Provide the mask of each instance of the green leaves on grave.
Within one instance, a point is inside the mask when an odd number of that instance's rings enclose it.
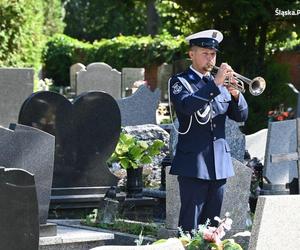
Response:
[[[114,153],[113,153],[108,161],[109,164],[115,163],[119,163],[123,169],[135,169],[145,164],[152,164],[152,158],[160,153],[161,148],[164,146],[164,141],[157,139],[152,142],[149,142],[138,140],[133,136],[129,134],[122,132],[120,135],[119,141],[117,145]]]

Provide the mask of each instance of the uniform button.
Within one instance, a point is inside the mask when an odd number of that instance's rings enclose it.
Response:
[[[215,94],[211,93],[210,92],[210,96],[213,96]]]
[[[213,140],[216,140],[218,138],[214,137]]]
[[[216,128],[216,124],[214,122],[213,127]]]

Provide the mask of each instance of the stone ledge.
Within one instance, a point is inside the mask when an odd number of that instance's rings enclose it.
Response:
[[[104,245],[106,241],[114,239],[114,235],[112,233],[104,232],[98,232],[91,230],[85,229],[66,226],[58,225],[57,228],[57,236],[51,237],[41,237],[39,243],[39,250],[67,250],[71,249],[82,250],[87,250],[92,247]]]
[[[93,231],[107,233],[115,235],[112,239],[105,241],[105,245],[135,245],[135,240],[139,238],[139,236],[131,234],[119,232],[117,231],[113,231],[105,229],[98,228],[86,226],[80,224],[80,220],[69,219],[65,220],[48,220],[59,225],[63,225],[65,226],[83,229],[91,230]],[[157,239],[150,237],[144,237],[144,241],[143,241],[145,244],[150,243],[152,243],[157,240]]]

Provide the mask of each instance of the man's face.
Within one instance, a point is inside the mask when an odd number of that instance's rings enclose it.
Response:
[[[212,66],[215,65],[216,61],[216,50],[212,49],[199,47],[198,46],[194,46],[190,49],[189,54],[189,55],[192,61],[193,68],[200,72],[200,73],[205,74],[210,71],[212,70]]]

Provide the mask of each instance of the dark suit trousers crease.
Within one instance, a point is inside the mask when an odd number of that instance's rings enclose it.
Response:
[[[179,187],[180,191],[181,206],[179,220],[179,226],[182,227],[183,231],[190,231],[193,229],[197,229],[199,224],[205,224],[209,218],[212,226],[217,226],[217,222],[213,220],[215,216],[220,216],[221,207],[223,199],[224,188],[226,183],[226,179],[218,180],[205,180],[194,178],[188,177],[178,176]]]

